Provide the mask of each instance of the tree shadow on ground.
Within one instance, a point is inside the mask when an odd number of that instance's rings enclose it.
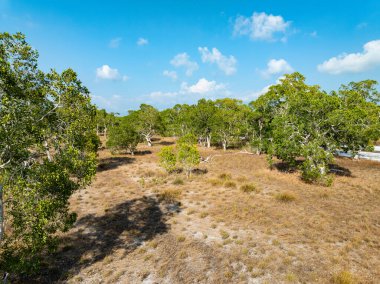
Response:
[[[295,165],[290,165],[289,163],[283,162],[279,162],[274,164],[273,167],[279,171],[282,172],[289,173],[293,173],[297,171],[302,164],[304,162],[301,160],[297,160]],[[330,164],[328,165],[329,169],[329,173],[338,176],[343,176],[352,177],[352,174],[350,170],[346,168],[340,166],[336,164]]]
[[[147,155],[152,154],[152,151],[148,150],[144,150],[142,151],[138,151],[134,152],[134,155],[139,156]]]
[[[340,176],[353,177],[352,172],[348,169],[344,167],[342,167],[336,164],[329,164],[329,173],[336,175],[336,176]]]
[[[41,283],[64,282],[68,275],[75,275],[82,269],[101,261],[116,251],[120,252],[115,258],[122,258],[137,249],[142,243],[168,231],[170,227],[166,222],[172,215],[181,211],[179,207],[172,207],[173,204],[161,203],[154,197],[144,197],[143,198],[133,199],[117,205],[110,209],[102,216],[97,216],[93,214],[86,215],[78,220],[75,225],[76,229],[61,239],[64,246],[59,249],[56,253],[48,257],[46,267],[42,269],[41,274],[32,279],[25,279],[29,283]]]
[[[175,144],[175,142],[171,141],[162,141],[156,144],[159,144],[157,145],[169,146]]]
[[[100,158],[97,170],[99,172],[105,171],[117,168],[120,166],[133,163],[135,160],[135,158],[125,157],[111,157],[107,158],[101,159]]]

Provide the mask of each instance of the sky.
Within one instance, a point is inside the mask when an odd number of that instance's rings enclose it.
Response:
[[[46,72],[52,69],[60,71],[70,67],[77,72],[81,81],[91,92],[92,100],[98,107],[124,115],[131,109],[137,109],[141,103],[148,103],[160,109],[171,107],[178,103],[195,103],[201,98],[215,99],[225,97],[237,98],[247,102],[254,100],[285,74],[297,71],[305,75],[308,84],[319,84],[325,91],[337,90],[341,84],[367,79],[380,80],[380,0],[357,1],[293,0],[286,1],[270,0],[190,0],[88,1],[22,0],[0,0],[0,32],[21,32],[25,34],[30,45],[39,51],[39,67]]]

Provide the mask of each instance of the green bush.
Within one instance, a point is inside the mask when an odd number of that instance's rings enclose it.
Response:
[[[162,167],[169,173],[173,172],[176,168],[177,159],[174,150],[174,148],[170,146],[164,146],[166,147],[162,147],[162,148],[158,154],[159,156],[159,162]]]
[[[194,134],[190,133],[187,134],[179,138],[177,141],[178,144],[186,144],[193,145],[197,144],[197,138]]]
[[[185,143],[181,144],[179,144],[178,149],[177,158],[179,163],[183,169],[186,173],[186,174],[188,178],[191,174],[192,170],[200,163],[200,155],[198,150],[196,146]]]

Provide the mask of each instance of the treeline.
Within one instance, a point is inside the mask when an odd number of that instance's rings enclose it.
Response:
[[[292,167],[299,166],[304,181],[331,184],[328,165],[332,162],[334,153],[339,149],[354,154],[361,150],[370,149],[380,136],[380,108],[378,104],[380,99],[376,81],[368,80],[342,85],[338,91],[327,93],[318,86],[310,86],[305,83],[305,77],[299,73],[293,73],[285,76],[278,84],[271,87],[268,92],[248,104],[236,99],[226,98],[213,101],[202,99],[195,105],[180,104],[160,112],[150,105],[142,104],[138,110],[132,111],[126,116],[118,117],[113,114],[107,114],[103,111],[98,111],[98,123],[104,132],[109,134],[107,145],[114,150],[128,150],[133,154],[139,141],[145,141],[150,147],[153,135],[181,137],[190,134],[195,136],[199,144],[204,147],[219,146],[225,150],[229,147],[248,146],[258,154],[266,153],[271,167],[275,156]]]

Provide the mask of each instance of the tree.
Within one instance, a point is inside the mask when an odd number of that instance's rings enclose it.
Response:
[[[310,182],[318,182],[329,185],[331,181],[328,177],[329,170],[328,165],[333,161],[333,155],[337,149],[343,147],[347,150],[356,151],[363,148],[379,136],[379,110],[375,103],[369,101],[368,86],[373,89],[369,84],[351,84],[355,89],[343,87],[338,94],[334,93],[330,95],[320,90],[319,86],[310,86],[305,83],[305,77],[298,73],[294,73],[285,76],[281,83],[271,87],[269,91],[252,104],[258,117],[268,123],[265,127],[266,132],[260,139],[264,138],[267,151],[270,157],[274,155],[294,167],[298,158],[303,156],[304,160],[300,166],[304,180]],[[366,86],[365,90],[361,90],[358,86]]]
[[[114,126],[110,129],[109,138],[107,142],[107,146],[113,151],[122,150],[128,150],[133,156],[137,146],[140,141],[140,136],[136,130],[132,126],[130,123],[123,121],[119,124]]]
[[[52,70],[48,75],[39,70],[37,64],[38,54],[27,43],[23,34],[14,34],[2,33],[0,38],[0,186],[2,190],[0,198],[0,212],[5,212],[1,224],[1,268],[7,271],[18,272],[27,272],[38,268],[41,254],[54,249],[57,242],[57,232],[66,231],[75,221],[76,215],[68,210],[68,201],[73,192],[89,184],[96,171],[96,158],[97,142],[95,130],[95,108],[91,104],[88,90],[79,81],[75,72],[69,68],[60,74]]]
[[[201,141],[204,137],[207,147],[210,148],[211,146],[211,142],[213,131],[213,125],[214,127],[213,121],[216,111],[215,103],[210,100],[200,99],[194,109],[193,121],[195,130],[194,131],[199,137]]]
[[[244,135],[246,123],[245,122],[247,118],[248,107],[240,101],[235,99],[226,98],[224,99],[220,99],[215,102],[216,109],[215,113],[213,117],[213,126],[218,139],[221,143],[224,151],[226,150],[230,143],[239,139],[241,135]]]
[[[190,177],[193,170],[200,162],[200,155],[198,150],[196,146],[186,143],[182,143],[178,145],[178,150],[177,159],[179,163],[185,172],[187,177],[189,178]]]
[[[130,111],[128,118],[135,128],[138,133],[146,140],[148,146],[152,146],[152,140],[153,135],[157,133],[161,128],[162,124],[161,123],[159,111],[153,107],[149,105],[145,104],[141,104],[139,110],[135,111]]]
[[[162,167],[169,173],[173,172],[176,168],[177,160],[176,154],[173,147],[169,146],[163,146],[158,154],[159,156],[159,162]]]

